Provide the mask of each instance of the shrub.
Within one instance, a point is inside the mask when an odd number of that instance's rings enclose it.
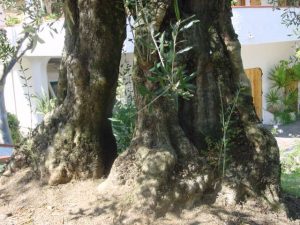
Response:
[[[45,115],[50,112],[56,108],[56,102],[57,102],[56,98],[50,98],[45,94],[44,93],[40,96],[34,96],[34,97],[36,100],[36,111],[38,114]]]
[[[284,124],[292,122],[296,120],[296,117],[298,105],[298,82],[300,79],[300,63],[295,63],[286,61],[282,61],[269,73],[269,78],[272,84],[272,88],[266,96],[267,104],[267,110],[274,114],[275,122],[278,123]]]
[[[115,136],[118,148],[118,153],[120,153],[125,150],[126,150],[129,145],[132,138],[135,126],[136,110],[135,106],[132,104],[123,104],[123,103],[119,101],[114,105],[113,117],[109,119],[111,120],[113,129],[114,136]]]
[[[296,173],[300,173],[300,146],[299,144],[296,148],[290,151],[282,152],[281,157],[282,172],[286,174]]]
[[[20,143],[22,139],[22,136],[19,129],[19,121],[16,116],[10,113],[7,113],[8,118],[8,122],[11,134],[13,141],[13,142],[15,145]]]
[[[281,167],[282,171],[281,180],[281,185],[283,192],[288,193],[286,194],[292,195],[296,197],[300,197],[300,145],[299,145],[294,149],[290,150],[286,150],[283,152],[281,152]]]

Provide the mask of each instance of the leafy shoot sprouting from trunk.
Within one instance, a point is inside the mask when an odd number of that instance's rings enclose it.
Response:
[[[25,88],[25,92],[24,94],[25,98],[27,101],[30,111],[30,127],[27,129],[29,130],[28,135],[29,139],[30,139],[32,135],[33,125],[33,115],[34,111],[33,106],[33,102],[32,100],[34,96],[33,92],[32,94],[31,91],[32,85],[30,84],[32,77],[27,75],[26,75],[25,71],[29,69],[28,68],[24,68],[22,62],[22,60],[20,60],[20,71],[21,73],[20,78],[21,78],[23,82],[22,87]]]
[[[130,24],[132,29],[136,48],[136,52],[139,57],[143,61],[144,69],[147,73],[147,79],[153,84],[146,87],[141,84],[138,88],[140,94],[148,99],[148,103],[139,111],[146,109],[161,97],[166,97],[174,100],[178,109],[178,96],[188,100],[192,97],[195,88],[191,81],[195,75],[194,73],[188,73],[184,65],[180,64],[180,59],[186,53],[193,49],[193,46],[185,46],[185,41],[179,41],[179,35],[200,21],[192,17],[181,20],[178,8],[178,4],[174,4],[174,8],[177,20],[177,21],[170,24],[170,31],[159,32],[157,29],[162,21],[159,18],[163,17],[159,8],[164,6],[159,6],[156,12],[150,12],[143,2],[139,1],[131,1],[127,3],[128,7],[134,8],[132,15],[135,19],[135,24]],[[145,31],[142,35],[135,30],[140,29],[141,25]],[[156,17],[156,23],[151,22],[151,17]]]
[[[239,87],[232,102],[225,110],[225,105],[223,101],[224,95],[223,97],[222,89],[222,85],[220,80],[218,80],[218,89],[220,100],[220,106],[221,110],[220,115],[220,120],[222,128],[222,133],[221,143],[219,147],[219,153],[218,164],[219,168],[222,168],[222,174],[223,178],[225,175],[226,167],[227,155],[228,145],[230,141],[230,137],[228,137],[228,130],[230,129],[230,125],[234,111],[236,110],[240,93],[240,89]]]

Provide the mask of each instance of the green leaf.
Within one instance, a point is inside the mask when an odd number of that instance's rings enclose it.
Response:
[[[37,37],[37,42],[41,44],[44,44],[46,42],[38,36]]]
[[[180,12],[178,2],[178,0],[174,0],[174,9],[177,21],[178,20],[179,22],[180,18]]]
[[[37,45],[38,41],[38,36],[36,35],[32,37],[32,47],[31,52],[33,52]]]
[[[299,63],[293,66],[293,67],[295,78],[298,80],[300,80],[300,64]]]
[[[188,47],[187,47],[183,49],[181,49],[181,50],[177,52],[177,54],[181,54],[191,50],[191,49],[194,47],[190,46]]]
[[[138,86],[138,90],[142,96],[145,96],[152,93],[144,86],[140,85]]]
[[[152,82],[157,82],[158,80],[158,78],[154,77],[147,77],[148,80]]]
[[[164,52],[164,46],[165,36],[165,32],[163,32],[160,36],[159,40],[160,42],[159,49],[161,54],[162,53]]]
[[[123,122],[121,120],[114,118],[108,118],[110,121],[115,122]]]
[[[183,31],[190,28],[195,24],[200,22],[200,20],[192,20],[192,21],[185,25],[179,30],[182,31]]]

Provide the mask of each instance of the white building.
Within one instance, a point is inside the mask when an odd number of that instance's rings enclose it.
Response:
[[[266,111],[266,102],[264,94],[268,92],[270,85],[268,79],[268,74],[271,68],[282,59],[287,59],[294,54],[297,38],[294,36],[288,36],[293,33],[293,28],[288,28],[281,23],[281,17],[282,11],[275,10],[270,6],[247,6],[245,7],[234,7],[232,20],[242,46],[242,58],[245,69],[260,68],[262,75],[262,102],[259,107],[262,109],[261,116],[264,123],[268,124],[272,123],[273,118],[272,114]],[[58,32],[53,38],[49,33],[47,26],[41,34],[41,38],[46,42],[43,44],[38,44],[36,48],[33,52],[27,52],[24,56],[22,62],[23,67],[28,69],[25,73],[26,76],[32,76],[31,82],[32,88],[30,91],[34,94],[40,96],[44,94],[49,95],[53,94],[58,77],[59,64],[63,48],[64,38],[63,21],[58,21],[55,25]],[[25,129],[31,126],[30,122],[31,114],[33,121],[32,127],[41,121],[42,117],[34,112],[32,114],[25,97],[26,88],[22,87],[23,82],[21,78],[20,65],[17,65],[9,75],[7,81],[5,88],[5,95],[7,111],[16,114],[20,121],[22,129]],[[128,35],[125,45],[126,57],[129,61],[132,60],[133,49],[133,45],[128,39],[131,38],[131,32],[127,31]],[[10,40],[15,40],[19,29],[15,27],[13,28],[8,28],[8,32]],[[247,5],[251,1],[246,1]]]
[[[37,96],[42,96],[46,95],[49,96],[49,91],[52,91],[57,83],[59,64],[64,44],[64,35],[63,22],[62,20],[55,23],[54,26],[58,32],[57,34],[54,32],[46,25],[40,35],[41,39],[46,43],[42,44],[38,44],[34,51],[27,51],[22,58],[21,62],[16,65],[8,76],[6,81],[5,90],[5,102],[7,111],[17,115],[21,127],[24,132],[30,128],[34,128],[42,119],[42,115],[37,113],[35,108],[36,102],[36,98],[31,98],[33,105],[32,109],[29,107],[29,103],[25,96],[29,94]],[[21,30],[20,26],[6,28],[8,37],[13,43],[17,40],[17,37]],[[31,77],[27,87],[24,87],[24,80],[20,77]],[[22,65],[24,71],[20,70]],[[50,32],[52,33],[53,37],[51,36]]]

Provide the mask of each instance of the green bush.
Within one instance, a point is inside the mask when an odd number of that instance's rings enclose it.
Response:
[[[300,146],[299,144],[296,148],[288,151],[284,150],[286,151],[281,152],[281,167],[282,171],[281,180],[281,185],[283,192],[293,196],[300,197]]]
[[[122,102],[118,101],[115,105],[112,118],[110,118],[112,124],[114,136],[115,136],[118,148],[118,152],[119,154],[123,151],[125,151],[130,144],[130,142],[132,138],[135,126],[136,110],[135,106],[132,104],[123,104]]]
[[[285,174],[283,173],[281,177],[281,185],[283,192],[284,192],[290,195],[300,198],[300,172],[296,172],[289,174]]]
[[[292,122],[296,120],[298,104],[298,92],[297,83],[300,79],[300,63],[296,61],[296,63],[282,60],[271,72],[268,77],[271,82],[272,86],[270,91],[266,94],[267,106],[267,110],[274,114],[274,118],[276,123],[284,124]]]
[[[10,113],[7,113],[9,129],[10,129],[11,134],[13,141],[13,142],[15,145],[20,143],[22,139],[22,136],[19,129],[19,121],[16,116]]]
[[[281,153],[281,158],[282,172],[287,174],[296,173],[300,173],[300,145],[294,149],[290,151],[286,151]]]
[[[36,100],[36,111],[38,114],[45,115],[50,112],[56,108],[57,102],[56,98],[50,98],[45,94],[44,93],[40,96],[34,96],[34,97]]]

